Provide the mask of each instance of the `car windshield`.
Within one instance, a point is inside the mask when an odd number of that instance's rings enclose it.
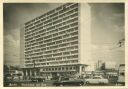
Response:
[[[62,77],[61,80],[69,80],[69,78],[66,78]]]
[[[93,79],[102,79],[99,77],[93,77]]]

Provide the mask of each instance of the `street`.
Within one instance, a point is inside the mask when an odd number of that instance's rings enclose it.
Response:
[[[9,84],[5,87],[55,87],[55,85],[53,85],[54,81],[48,80],[49,81],[41,82],[17,82],[7,83]],[[124,86],[120,84],[109,83],[107,84],[88,84],[80,85],[84,87],[87,86]],[[71,86],[69,87],[77,86],[79,85],[66,85],[64,86],[56,86],[59,87],[68,87]]]

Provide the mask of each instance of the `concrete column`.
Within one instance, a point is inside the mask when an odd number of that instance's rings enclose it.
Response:
[[[38,72],[34,70],[34,76],[37,76],[37,73],[35,72]]]
[[[79,66],[79,73],[81,76],[82,72],[82,66]]]
[[[30,78],[32,75],[32,70],[30,68]]]
[[[29,79],[28,78],[28,72],[29,71],[25,70],[25,80]]]
[[[25,72],[26,71],[22,70],[22,75],[25,76]]]
[[[26,69],[26,76],[28,76],[28,71]]]
[[[25,71],[24,69],[22,75],[23,73],[23,78],[24,80],[26,75]]]

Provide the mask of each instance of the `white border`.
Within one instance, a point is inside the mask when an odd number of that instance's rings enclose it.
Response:
[[[125,70],[125,74],[126,78],[125,79],[125,84],[126,82],[125,86],[92,86],[76,87],[3,87],[3,14],[0,14],[0,22],[1,20],[0,27],[0,44],[1,42],[0,47],[0,64],[1,62],[0,69],[0,89],[13,89],[11,88],[15,89],[20,88],[20,89],[24,89],[28,88],[27,89],[31,88],[32,89],[36,88],[40,89],[44,88],[42,89],[55,89],[53,88],[60,89],[64,89],[68,88],[73,89],[75,88],[80,89],[78,88],[84,89],[84,88],[88,89],[92,88],[90,89],[114,89],[112,88],[117,89],[127,89],[128,87],[128,64],[127,66],[128,60],[128,49],[127,51],[128,47],[128,1],[126,0],[27,0],[29,1],[25,0],[3,0],[5,1],[0,1],[0,13],[3,13],[3,3],[56,3],[71,2],[86,3],[125,3],[125,68],[126,66]]]

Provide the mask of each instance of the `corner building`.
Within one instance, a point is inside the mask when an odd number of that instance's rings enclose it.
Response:
[[[86,68],[88,61],[90,57],[90,29],[90,7],[88,4],[72,3],[66,3],[40,16],[24,24],[24,29],[21,30],[21,33],[24,33],[21,38],[24,37],[22,40],[22,44],[24,39],[24,58],[24,66],[23,73],[24,71],[24,76],[34,76],[51,77],[51,78],[57,75],[57,76],[70,75],[82,74],[82,73]]]

